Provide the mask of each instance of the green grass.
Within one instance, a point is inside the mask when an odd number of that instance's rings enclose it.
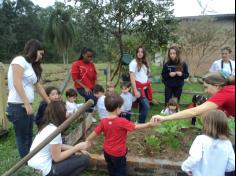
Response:
[[[15,137],[14,130],[11,124],[9,128],[9,133],[7,137],[0,139],[0,176],[9,169],[15,164],[19,161],[18,152],[16,148]],[[61,76],[64,74],[54,74],[57,73],[62,72],[62,70],[71,67],[69,66],[65,67],[61,64],[43,64],[43,75],[47,74],[51,74],[50,80],[57,76]],[[103,73],[103,69],[107,68],[107,64],[95,64],[98,72],[98,82],[105,87],[105,83],[106,77]],[[34,176],[38,176],[38,174],[28,167],[25,166],[14,174],[20,176],[30,175]],[[201,84],[197,84],[185,83],[184,90],[204,91]],[[152,106],[149,115],[148,119],[155,114],[159,114],[163,107],[163,105],[158,105]],[[160,84],[152,84],[152,90],[162,91],[164,90],[164,86],[161,82]],[[160,101],[164,101],[164,93],[155,93],[153,96],[155,100]],[[181,98],[183,102],[191,102],[192,95],[183,94]],[[38,96],[36,96],[33,106],[34,112],[36,112],[41,98]],[[153,66],[152,69],[152,75],[157,76],[155,75],[160,75],[161,69],[162,68]],[[232,119],[229,123],[232,131],[235,131],[235,124]],[[87,171],[84,176],[94,176],[98,174],[93,172]],[[171,144],[173,148],[179,148],[178,143],[174,142]],[[79,96],[78,98],[78,102],[84,102],[83,98]],[[133,115],[131,120],[135,121],[137,119],[137,115]],[[67,88],[73,87],[72,81],[68,84]],[[116,89],[117,92],[121,92],[120,91],[119,85]],[[181,124],[184,125],[188,125],[185,123],[189,123],[189,121],[186,121]],[[5,65],[5,74],[8,67],[8,65]],[[55,85],[59,85],[63,82],[59,81]],[[165,123],[167,126],[171,126],[171,124],[168,125],[169,121]],[[181,106],[181,109],[185,109],[185,106]],[[171,123],[181,123],[180,121],[178,122],[169,122]],[[36,134],[36,128],[34,128],[34,134]],[[132,111],[137,112],[137,108]],[[65,96],[62,96],[64,100],[65,100]],[[97,149],[98,152],[101,149],[97,148]],[[102,173],[98,175],[103,176]],[[49,84],[55,84],[53,82]],[[154,138],[149,140],[155,140]],[[48,84],[43,85],[47,86]],[[149,141],[152,142],[156,141]],[[102,136],[101,139],[102,141]]]

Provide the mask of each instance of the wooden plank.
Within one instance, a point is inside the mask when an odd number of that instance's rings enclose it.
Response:
[[[202,95],[206,93],[204,92],[197,91],[183,90],[182,94],[190,94],[191,95],[198,94]],[[165,93],[165,91],[163,90],[152,90],[153,93]]]
[[[4,70],[3,64],[0,61],[0,91],[1,89],[0,94],[0,125],[1,125],[3,129],[7,129],[8,127],[8,122],[5,114],[6,106],[6,94],[5,89],[6,91],[5,83],[6,85]]]

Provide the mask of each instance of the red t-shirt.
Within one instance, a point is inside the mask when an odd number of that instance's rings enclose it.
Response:
[[[118,157],[124,156],[126,154],[127,150],[126,144],[127,134],[128,131],[133,131],[135,128],[135,124],[129,121],[124,118],[120,118],[118,117],[116,118],[103,118],[94,131],[98,135],[102,132],[104,132],[105,140],[104,138],[103,148],[105,152],[113,156]]]
[[[95,82],[97,78],[97,73],[95,67],[96,66],[92,63],[91,62],[87,63],[82,60],[78,60],[72,63],[71,73],[72,77],[72,78],[74,82],[74,87],[77,88],[81,88],[81,87],[77,82],[76,84],[76,80],[78,80],[83,84],[90,89],[93,89],[95,84]]]
[[[228,85],[230,86],[225,86],[215,94],[206,101],[208,101],[212,102],[218,105],[218,108],[225,112],[226,112],[227,115],[231,115],[231,116],[235,117],[235,86],[233,85]]]

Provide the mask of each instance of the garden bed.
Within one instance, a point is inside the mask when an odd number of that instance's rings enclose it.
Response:
[[[183,121],[174,121],[165,123],[158,127],[139,130],[129,133],[127,141],[128,152],[127,156],[146,157],[151,157],[157,159],[165,159],[173,161],[183,161],[188,157],[188,153],[190,148],[193,141],[197,135],[201,134],[201,127],[199,124],[193,127],[189,125],[190,121],[187,120]],[[93,146],[89,150],[90,153],[97,154],[102,154],[103,135],[98,136],[93,142]],[[88,133],[89,134],[97,125],[93,124]],[[231,140],[234,144],[234,138],[232,135]]]

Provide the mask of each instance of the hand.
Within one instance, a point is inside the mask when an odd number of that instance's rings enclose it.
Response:
[[[175,77],[176,76],[176,72],[170,72],[169,75],[171,77]]]
[[[150,127],[154,127],[160,125],[160,124],[159,120],[158,122],[155,122],[151,119],[149,122]]]
[[[89,147],[89,143],[87,142],[81,142],[77,144],[73,147],[75,147],[77,151],[85,150]]]
[[[187,173],[188,176],[192,176],[192,172],[191,171]]]
[[[82,154],[90,156],[90,153],[88,151],[84,150],[81,150],[77,152],[76,151],[75,155],[81,155]]]
[[[85,88],[85,93],[89,95],[91,92],[91,90],[89,88],[85,87],[84,90]]]
[[[133,91],[135,92],[134,93],[135,97],[139,98],[141,96],[139,91],[137,89]]]
[[[33,109],[31,105],[32,104],[25,104],[24,106],[26,110],[28,116],[32,116],[33,114]]]
[[[178,71],[176,72],[177,76],[182,76],[184,74],[182,72]]]
[[[158,124],[159,124],[165,120],[164,117],[163,117],[159,115],[155,115],[154,117],[153,115],[150,121],[155,123]]]

